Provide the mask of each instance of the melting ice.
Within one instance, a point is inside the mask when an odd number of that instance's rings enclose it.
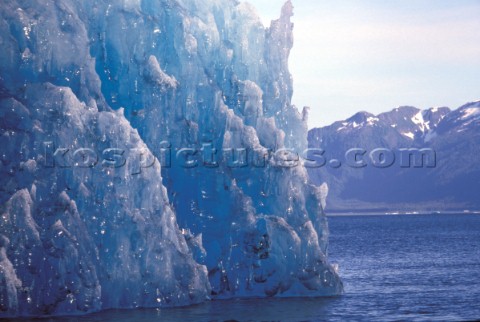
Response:
[[[280,17],[265,29],[251,4],[227,0],[94,1],[44,0],[28,1],[13,0],[0,4],[0,158],[0,316],[83,314],[109,308],[157,307],[192,304],[215,298],[334,295],[342,292],[342,284],[335,269],[327,261],[328,229],[323,207],[327,189],[308,185],[304,166],[277,167],[268,158],[264,167],[236,167],[227,162],[189,169],[169,164],[165,157],[166,148],[174,154],[181,148],[199,150],[206,145],[219,156],[225,151],[255,151],[260,154],[290,148],[301,151],[307,147],[306,111],[300,112],[291,103],[293,88],[288,66],[288,56],[293,44],[292,4],[288,1],[282,8]],[[115,163],[107,151],[120,153],[125,162]],[[137,168],[151,158],[150,166]]]

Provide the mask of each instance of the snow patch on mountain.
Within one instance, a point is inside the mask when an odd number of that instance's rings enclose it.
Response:
[[[410,132],[405,132],[400,134],[402,134],[402,135],[412,140],[416,137],[415,136],[414,133]]]
[[[375,123],[379,121],[379,118],[377,117],[368,117],[366,123],[367,126],[371,126],[375,125]]]
[[[473,107],[462,110],[462,114],[463,114],[461,118],[464,120],[480,115],[480,108],[478,107]]]

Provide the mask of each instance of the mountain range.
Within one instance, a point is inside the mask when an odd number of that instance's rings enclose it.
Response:
[[[480,164],[477,160],[480,149],[480,101],[468,103],[453,111],[446,107],[432,108],[424,110],[409,106],[398,107],[389,112],[376,115],[365,112],[359,112],[346,120],[336,122],[328,126],[310,130],[308,135],[309,147],[323,150],[326,163],[324,167],[308,169],[311,182],[318,185],[326,182],[330,188],[327,206],[328,212],[372,212],[459,211],[480,209]],[[357,162],[359,166],[355,166],[348,156]]]

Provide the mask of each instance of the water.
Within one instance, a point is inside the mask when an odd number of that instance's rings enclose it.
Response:
[[[339,262],[345,286],[346,294],[333,310],[337,312],[342,310],[345,318],[385,320],[469,320],[480,317],[480,215],[418,215],[416,216],[390,216],[340,217],[330,218],[331,236],[330,258]]]
[[[345,285],[345,294],[340,297],[316,299],[284,299],[217,301],[186,308],[155,310],[136,310],[130,311],[112,310],[85,317],[41,320],[74,322],[79,321],[165,321],[331,321],[360,320],[370,321],[407,320],[449,321],[480,319],[480,215],[463,215],[368,216],[333,217],[329,219],[331,233],[330,242],[330,259],[339,263],[341,275]]]

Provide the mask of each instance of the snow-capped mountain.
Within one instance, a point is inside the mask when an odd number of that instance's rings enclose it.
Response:
[[[331,210],[355,210],[355,208],[383,210],[405,210],[430,209],[434,210],[453,209],[480,209],[480,201],[476,192],[480,187],[480,168],[475,159],[479,149],[480,123],[480,102],[471,102],[453,111],[445,107],[422,110],[412,107],[400,107],[388,112],[377,115],[361,112],[346,120],[322,128],[312,129],[309,133],[309,147],[323,149],[327,160],[337,159],[344,163],[342,167],[325,167],[318,169],[309,169],[310,179],[317,184],[325,181],[330,184],[329,205]],[[435,166],[430,168],[425,165],[420,168],[401,166],[406,160],[400,149],[429,149],[435,153]],[[385,168],[372,166],[369,153],[379,148],[392,151],[393,164]],[[345,164],[345,152],[353,148],[365,150],[364,158],[369,164],[363,168],[352,168]]]
[[[440,122],[450,110],[448,107],[436,108],[431,108],[427,110],[421,110],[417,108],[408,106],[404,106],[395,109],[389,112],[383,113],[376,116],[367,112],[360,112],[346,120],[337,122],[327,127],[328,131],[335,131],[342,134],[350,132],[355,133],[366,131],[376,132],[381,129],[384,131],[389,127],[393,129],[391,133],[397,133],[409,140],[421,139],[431,130],[436,128]]]
[[[453,134],[453,132],[460,133],[466,131],[476,130],[480,124],[480,101],[468,103],[459,108],[446,116],[444,120],[433,130],[439,135],[444,134],[450,132]]]
[[[252,6],[245,2],[231,1],[168,0],[82,1],[61,0],[31,1],[11,0],[0,3],[0,316],[81,314],[111,308],[158,307],[198,303],[212,298],[334,295],[342,292],[342,283],[336,271],[327,261],[328,228],[322,206],[325,202],[325,189],[308,183],[305,167],[281,167],[267,153],[287,147],[305,148],[307,144],[306,115],[292,105],[292,77],[288,70],[288,57],[293,44],[292,4],[287,0],[278,19],[265,29]],[[246,167],[232,155],[246,150],[255,152],[264,165]]]

